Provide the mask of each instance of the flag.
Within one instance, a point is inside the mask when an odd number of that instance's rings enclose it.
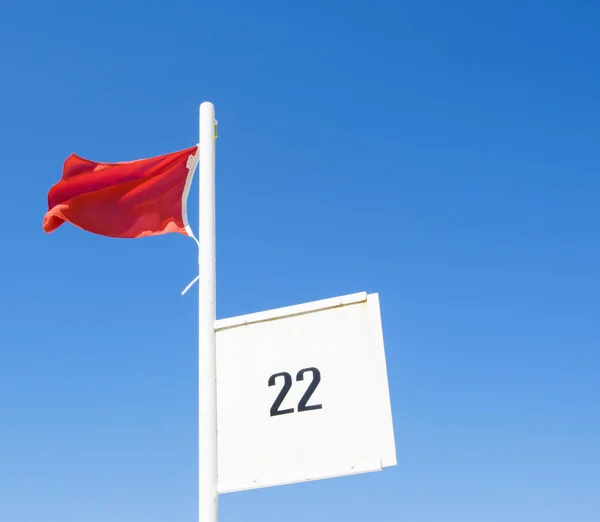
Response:
[[[51,188],[48,194],[48,210],[43,219],[43,230],[47,233],[54,231],[64,223],[68,222],[88,232],[115,238],[137,238],[168,233],[180,233],[194,238],[187,220],[187,197],[198,158],[198,146],[152,158],[118,163],[99,163],[85,159],[73,154],[65,160],[61,180]]]

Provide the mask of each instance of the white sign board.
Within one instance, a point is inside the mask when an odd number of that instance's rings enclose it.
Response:
[[[397,464],[378,295],[361,293],[217,321],[218,483],[218,491],[223,493],[375,471]]]

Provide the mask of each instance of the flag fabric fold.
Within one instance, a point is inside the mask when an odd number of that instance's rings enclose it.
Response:
[[[119,163],[99,163],[85,159],[73,154],[66,159],[61,180],[51,188],[48,194],[48,210],[43,219],[43,230],[47,233],[54,231],[64,223],[68,222],[86,231],[100,235],[118,238],[137,238],[172,233],[178,233],[194,237],[187,219],[187,197],[198,160],[198,146],[151,158]]]

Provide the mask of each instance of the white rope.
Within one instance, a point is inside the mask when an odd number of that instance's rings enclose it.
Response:
[[[199,279],[199,275],[197,275],[187,286],[181,293],[181,295],[185,295],[190,289]]]

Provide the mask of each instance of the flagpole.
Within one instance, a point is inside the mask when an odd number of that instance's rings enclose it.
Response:
[[[208,101],[200,104],[199,119],[199,290],[199,353],[198,357],[199,431],[199,522],[217,522],[218,517],[217,470],[218,463],[217,444],[216,360],[216,334],[215,330],[216,310],[216,262],[215,199],[215,130],[214,105]]]

